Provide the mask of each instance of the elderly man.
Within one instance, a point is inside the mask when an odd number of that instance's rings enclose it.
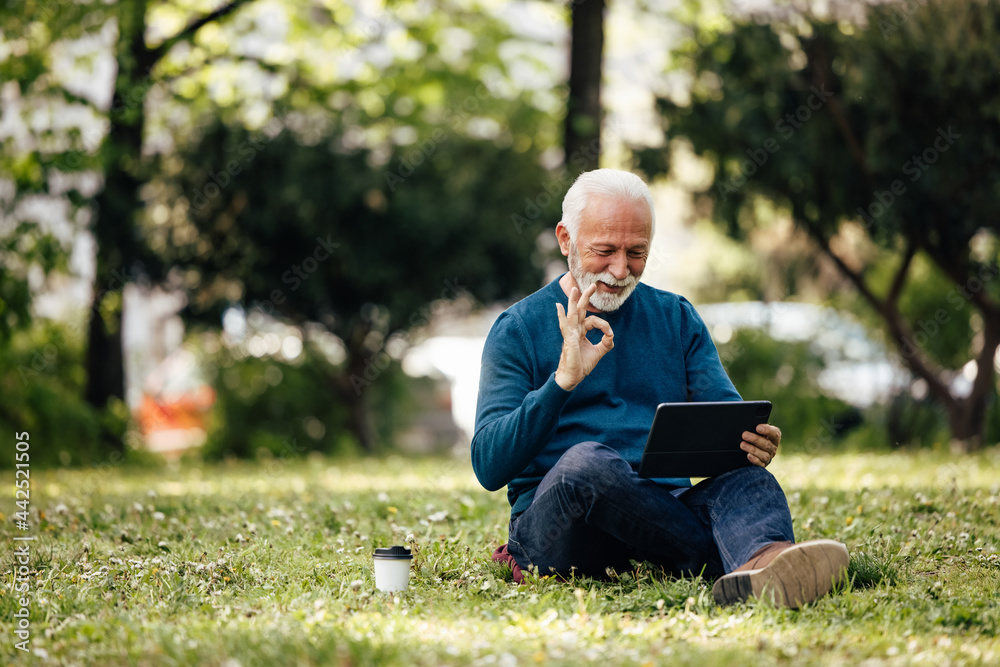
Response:
[[[752,465],[692,485],[688,479],[643,479],[635,473],[657,404],[664,402],[742,400],[725,371],[703,321],[686,298],[639,283],[650,249],[654,223],[653,201],[644,182],[629,172],[601,169],[582,174],[567,192],[556,234],[562,254],[568,257],[569,272],[508,309],[495,322],[484,348],[472,461],[477,478],[489,491],[507,486],[511,512],[508,543],[494,552],[494,559],[509,561],[519,582],[524,568],[543,574],[599,576],[630,567],[630,560],[649,561],[676,575],[700,573],[717,579],[712,594],[721,605],[768,593],[776,603],[796,608],[825,594],[845,578],[849,555],[844,545],[827,539],[795,544],[790,513],[780,486],[766,468],[778,450],[782,432],[773,425],[759,425],[756,433],[744,432],[741,445]]]

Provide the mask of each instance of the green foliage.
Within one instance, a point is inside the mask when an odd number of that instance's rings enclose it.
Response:
[[[782,448],[787,451],[802,451],[815,452],[843,446],[845,437],[861,424],[862,416],[858,409],[838,399],[828,396],[818,383],[818,376],[825,367],[824,357],[809,342],[779,341],[756,329],[744,329],[736,332],[729,342],[718,345],[719,353],[728,374],[745,400],[769,400],[773,405],[770,423],[777,425],[783,431]],[[852,440],[855,444],[872,445],[866,434]]]
[[[281,459],[299,457],[314,451],[342,454],[353,453],[356,443],[344,439],[345,409],[330,398],[321,364],[326,363],[317,355],[307,352],[295,363],[283,363],[276,359],[248,357],[238,360],[228,349],[224,348],[202,363],[212,371],[211,381],[217,396],[209,421],[209,436],[199,455],[211,460],[230,456],[252,458],[262,454],[261,450]]]
[[[868,412],[877,423],[885,423],[885,432],[891,445],[896,446],[909,446],[940,447],[948,441],[947,417],[940,404],[927,397],[916,399],[907,391],[902,391],[890,399],[886,405],[874,408]]]
[[[371,169],[372,152],[361,150],[347,154],[329,148],[339,134],[326,135],[317,147],[305,146],[288,130],[267,143],[235,176],[227,189],[166,232],[161,246],[177,266],[195,268],[202,275],[191,314],[227,306],[229,290],[211,288],[232,283],[240,286],[243,303],[298,321],[321,321],[346,341],[358,320],[364,319],[384,335],[428,322],[431,302],[471,294],[489,303],[510,294],[525,294],[537,285],[540,268],[531,262],[540,221],[518,226],[510,218],[524,207],[518,202],[539,192],[546,176],[534,156],[443,132],[428,143],[434,152],[424,157],[419,148],[400,147],[389,154],[388,169]],[[208,174],[238,156],[238,147],[249,148],[249,134],[216,126],[186,157],[184,179],[178,189],[198,203],[203,192],[217,192]],[[401,183],[386,182],[389,168],[401,166],[414,151],[422,163]]]
[[[202,365],[210,371],[210,381],[216,392],[216,400],[208,421],[208,441],[193,456],[209,460],[264,457],[286,461],[317,453],[350,458],[363,451],[349,427],[346,405],[330,398],[337,392],[329,386],[337,374],[329,362],[315,346],[307,345],[302,354],[292,362],[271,357],[257,358],[225,348],[205,358]],[[397,361],[380,371],[368,397],[368,404],[380,440],[389,451],[401,431],[410,425],[416,412],[421,408],[416,397],[431,390],[429,378],[410,378],[403,373]]]
[[[863,16],[849,15],[837,7],[824,14],[799,9],[696,22],[674,56],[691,81],[690,98],[659,99],[658,106],[671,153],[689,145],[714,171],[709,187],[699,195],[734,237],[743,238],[760,225],[760,202],[794,222],[834,263],[874,311],[905,364],[931,387],[930,395],[946,408],[952,437],[975,448],[982,437],[984,406],[995,391],[993,356],[1000,337],[1000,281],[996,281],[1000,229],[999,164],[995,157],[1000,149],[1000,54],[995,47],[1000,34],[1000,4],[978,0],[866,4]],[[974,358],[978,363],[980,380],[967,398],[952,391],[953,372]],[[641,164],[656,164],[640,153]]]
[[[962,287],[958,286],[943,273],[941,269],[921,254],[913,259],[906,284],[900,295],[898,307],[903,316],[911,323],[914,331],[914,342],[919,344],[922,352],[946,369],[960,369],[969,359],[974,339],[983,329],[982,317],[964,294]],[[868,274],[871,285],[881,293],[888,292],[900,260],[890,252],[878,253],[870,263]],[[853,299],[841,297],[841,301],[852,305],[874,330],[880,327],[879,317],[865,309]]]
[[[930,253],[969,261],[969,242],[980,229],[997,229],[997,198],[986,196],[996,187],[989,175],[998,165],[988,157],[1000,149],[1000,129],[996,120],[999,55],[994,47],[1000,27],[1000,13],[995,4],[972,0],[960,3],[930,1],[921,5],[900,27],[884,35],[876,26],[899,10],[895,2],[869,7],[868,29],[839,20],[798,13],[734,22],[730,29],[718,30],[719,22],[697,26],[676,55],[694,81],[689,104],[662,98],[659,103],[668,137],[686,137],[716,170],[711,190],[718,215],[734,233],[755,223],[741,214],[754,196],[762,195],[785,206],[797,223],[828,237],[846,220],[859,222],[879,244],[894,248],[899,236],[916,241]],[[876,201],[876,193],[887,191],[896,179],[904,185],[905,196],[888,194],[894,200],[869,222],[857,211]],[[929,148],[938,154],[924,169],[913,158]],[[970,165],[977,171],[968,179]]]
[[[108,454],[102,439],[112,436],[127,442],[128,409],[121,401],[114,403],[105,410],[95,410],[81,398],[85,380],[82,363],[83,347],[79,329],[41,319],[31,329],[16,333],[8,346],[0,346],[0,428],[6,433],[27,431],[30,435],[32,465],[40,467],[94,465],[108,461]],[[0,464],[2,468],[11,467],[15,461],[13,447],[4,449]],[[126,457],[116,456],[114,460],[120,465],[131,454],[126,449]]]
[[[6,236],[0,233],[0,348],[8,346],[15,332],[29,328],[32,322],[32,312],[31,307],[32,293],[29,283],[29,272],[34,269],[39,270],[44,277],[56,270],[66,268],[66,254],[59,243],[51,234],[40,231],[38,223],[31,221],[20,221]],[[0,221],[4,212],[0,208]],[[8,202],[0,202],[1,206]]]
[[[2,203],[8,215],[27,197],[41,195],[64,207],[72,225],[88,225],[98,245],[95,294],[102,294],[116,269],[189,290],[188,319],[217,325],[219,313],[236,303],[297,323],[318,322],[344,339],[350,359],[321,382],[340,412],[350,411],[353,431],[363,433],[353,402],[382,403],[376,426],[386,440],[406,407],[380,397],[400,394],[398,367],[382,372],[370,397],[367,363],[382,363],[390,336],[427,323],[433,301],[471,295],[486,302],[521,295],[536,287],[541,271],[535,245],[536,230],[552,221],[565,184],[539,165],[541,153],[556,144],[558,93],[520,90],[508,68],[515,60],[531,69],[543,66],[533,55],[500,57],[515,40],[508,24],[474,2],[390,3],[379,10],[344,3],[232,2],[233,11],[207,21],[216,5],[125,0],[110,4],[86,0],[74,3],[7,3],[0,7],[3,31],[0,80],[16,82],[23,117],[39,108],[74,109],[78,125],[46,127],[34,116],[20,140],[6,139],[0,157],[1,186],[13,182],[15,197]],[[0,260],[0,337],[30,316],[25,266]],[[112,107],[78,93],[66,63],[85,70],[107,55],[118,65]],[[293,434],[271,425],[252,436],[272,450]],[[113,326],[121,311],[113,298],[97,305]],[[96,384],[101,367],[88,374],[98,401],[116,382]],[[250,435],[233,432],[234,448],[251,452]],[[226,402],[233,415],[273,418]],[[113,335],[96,338],[118,349]],[[294,424],[312,413],[294,413]]]
[[[318,321],[343,338],[352,356],[360,351],[355,337],[374,329],[384,337],[426,322],[425,310],[433,300],[470,294],[486,302],[532,292],[542,272],[534,241],[539,230],[552,222],[565,184],[539,165],[541,151],[553,145],[558,121],[539,107],[535,96],[516,90],[499,50],[513,41],[508,25],[473,6],[442,2],[434,13],[413,12],[411,2],[391,6],[375,23],[396,36],[401,28],[411,48],[392,51],[391,57],[371,62],[356,30],[371,24],[372,18],[317,15],[314,20],[344,25],[333,53],[329,72],[305,58],[284,69],[287,91],[268,102],[270,117],[251,119],[246,107],[224,104],[192,114],[193,128],[177,138],[177,156],[164,161],[164,177],[153,184],[154,199],[169,211],[167,219],[146,225],[152,244],[168,262],[197,271],[191,314],[222,308],[235,301],[277,312],[294,322]],[[192,92],[210,84],[212,77],[186,79]],[[303,25],[303,40],[317,38]]]
[[[359,414],[376,399],[367,393],[391,377],[383,373],[373,382],[367,370],[386,361],[388,342],[429,323],[435,302],[460,300],[487,303],[526,295],[538,286],[544,262],[536,244],[538,232],[558,219],[558,204],[568,183],[563,175],[541,167],[541,153],[552,144],[556,119],[537,103],[541,94],[519,93],[498,54],[513,39],[509,27],[489,14],[442,2],[439,13],[412,13],[404,2],[382,21],[394,31],[403,26],[412,47],[373,62],[363,45],[335,53],[334,61],[352,75],[329,77],[305,60],[288,65],[287,90],[268,102],[267,118],[237,103],[188,109],[192,130],[177,138],[175,155],[163,156],[163,175],[150,184],[150,204],[160,213],[143,224],[151,244],[191,296],[185,314],[190,321],[213,323],[232,304],[277,317],[300,327],[317,322],[342,340],[348,357],[342,366],[326,368],[332,398],[348,408],[350,430],[366,449],[374,446]],[[194,95],[213,79],[180,75]],[[453,50],[464,42],[460,59]]]
[[[969,666],[992,663],[999,650],[1000,530],[995,518],[995,485],[1000,465],[996,450],[958,459],[928,452],[884,455],[786,455],[771,466],[787,492],[797,539],[840,539],[850,548],[853,585],[796,612],[754,602],[720,609],[711,599],[710,582],[698,577],[672,579],[642,563],[607,580],[534,578],[519,586],[507,581],[505,569],[491,562],[488,554],[507,537],[508,508],[502,492],[488,493],[477,485],[467,463],[449,459],[273,460],[260,464],[204,464],[144,470],[132,468],[33,472],[30,582],[31,648],[45,650],[50,662],[81,664],[302,664],[424,665],[494,663],[631,666],[646,662],[687,665],[828,665],[886,661]],[[386,595],[375,588],[371,556],[375,546],[410,545],[415,553],[408,591]],[[11,635],[18,597],[0,595],[0,632]],[[0,539],[9,541],[16,530],[9,517],[0,523]],[[11,591],[15,574],[0,573],[0,586]],[[25,664],[44,664],[40,656],[28,654]]]

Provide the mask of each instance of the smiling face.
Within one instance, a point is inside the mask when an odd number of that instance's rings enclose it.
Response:
[[[649,252],[652,234],[652,216],[645,203],[638,203],[598,196],[591,196],[581,216],[576,240],[571,240],[568,229],[561,223],[557,226],[556,232],[562,254],[569,258],[570,277],[582,293],[592,284],[597,284],[597,289],[590,302],[590,310],[607,312],[617,310],[633,291],[644,269]]]

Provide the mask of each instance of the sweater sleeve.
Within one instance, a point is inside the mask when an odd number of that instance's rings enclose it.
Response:
[[[707,327],[700,316],[686,299],[681,298],[681,306],[684,311],[684,339],[686,340],[685,363],[687,374],[688,400],[693,402],[706,401],[738,401],[743,400],[725,370]]]
[[[505,313],[494,323],[484,347],[475,430],[471,445],[472,465],[477,478],[486,489],[493,491],[504,487],[529,465],[553,437],[558,426],[560,414],[571,394],[556,384],[553,373],[536,389],[532,342],[516,315]]]

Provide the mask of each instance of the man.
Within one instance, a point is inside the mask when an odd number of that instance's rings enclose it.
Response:
[[[562,254],[568,257],[570,271],[501,314],[491,330],[484,349],[472,462],[478,479],[489,491],[507,486],[512,509],[508,544],[498,549],[493,558],[511,563],[518,581],[523,567],[545,574],[601,576],[630,566],[629,559],[650,561],[675,574],[699,573],[718,578],[712,592],[721,605],[768,593],[776,603],[796,608],[825,594],[846,576],[848,554],[845,545],[826,539],[794,545],[791,516],[782,490],[766,468],[778,450],[782,432],[773,425],[759,425],[756,433],[744,432],[741,446],[752,465],[691,485],[688,479],[643,480],[635,472],[656,407],[660,402],[742,400],[725,372],[703,321],[685,298],[638,283],[650,250],[654,221],[652,197],[641,179],[627,172],[601,169],[581,174],[567,193],[556,234]]]

